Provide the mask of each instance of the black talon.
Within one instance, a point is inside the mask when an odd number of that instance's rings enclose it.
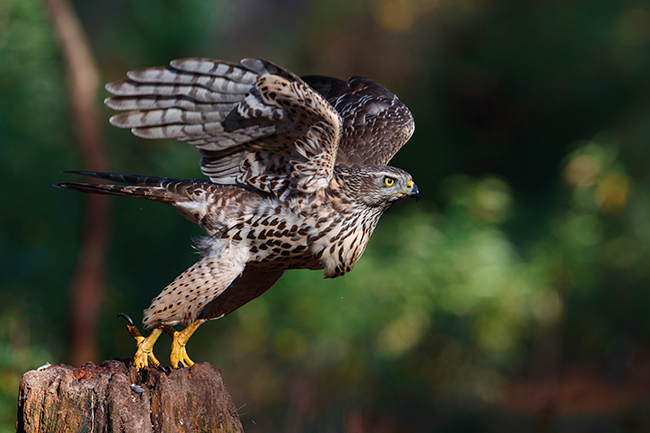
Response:
[[[182,361],[179,361],[178,364],[178,368],[183,368],[185,367]]]
[[[122,317],[126,320],[128,325],[130,326],[134,326],[134,323],[132,319],[125,313],[119,313],[117,317]]]
[[[170,368],[166,366],[161,365],[160,364],[159,369],[167,375],[169,375],[171,373],[171,369]]]

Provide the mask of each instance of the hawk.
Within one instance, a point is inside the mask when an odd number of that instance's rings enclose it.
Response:
[[[371,79],[357,76],[344,80],[323,76],[298,76],[284,68],[262,59],[243,59],[239,64],[210,59],[190,58],[171,61],[169,66],[128,71],[126,80],[109,83],[105,88],[114,95],[104,101],[108,107],[125,112],[112,116],[109,123],[147,139],[173,138],[196,146],[201,156],[200,167],[209,180],[190,180],[83,171],[72,172],[117,183],[60,183],[55,186],[90,193],[137,197],[165,203],[207,231],[207,236],[195,242],[202,258],[163,289],[144,312],[143,325],[152,332],[145,339],[129,319],[128,330],[138,343],[134,361],[137,367],[161,366],[153,353],[153,345],[163,331],[172,335],[171,367],[175,368],[194,365],[184,348],[192,333],[205,321],[222,317],[264,293],[289,269],[323,270],[327,279],[347,274],[362,254],[382,213],[395,203],[420,193],[407,171],[385,165],[413,134],[414,122],[411,113],[395,95]],[[186,326],[177,332],[174,325]]]

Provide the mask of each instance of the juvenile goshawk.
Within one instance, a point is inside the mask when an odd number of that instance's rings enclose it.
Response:
[[[145,339],[130,322],[129,331],[139,343],[134,362],[137,367],[160,366],[153,354],[153,345],[163,330],[173,335],[171,361],[173,368],[192,365],[184,344],[201,323],[226,315],[268,290],[288,269],[323,269],[327,278],[339,277],[350,271],[363,252],[380,216],[389,206],[408,197],[418,197],[418,189],[408,172],[385,165],[410,137],[415,128],[411,113],[391,92],[368,78],[352,77],[346,81],[323,76],[299,76],[266,60],[245,59],[238,64],[208,59],[190,58],[171,61],[170,66],[129,71],[126,80],[109,83],[105,88],[114,95],[105,100],[106,106],[126,112],[112,116],[110,123],[121,128],[130,128],[135,135],[148,139],[173,138],[195,145],[201,156],[201,170],[210,180],[187,180],[93,172],[74,172],[123,184],[60,183],[55,186],[86,192],[137,197],[165,203],[209,233],[196,243],[202,258],[165,288],[144,313],[144,328],[155,328]],[[181,332],[171,328],[178,324],[186,325]]]

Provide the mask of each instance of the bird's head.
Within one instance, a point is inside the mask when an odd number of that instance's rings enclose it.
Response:
[[[371,166],[345,170],[345,176],[346,180],[341,179],[342,183],[346,184],[351,191],[353,196],[357,200],[370,207],[377,208],[386,208],[397,202],[410,197],[419,199],[419,191],[410,174],[401,169],[389,166]]]

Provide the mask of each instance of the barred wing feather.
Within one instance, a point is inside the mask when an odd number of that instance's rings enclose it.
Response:
[[[369,78],[354,76],[345,81],[336,78],[314,75],[301,78],[324,97],[340,114],[343,124],[342,135],[338,150],[336,163],[348,166],[363,166],[386,165],[395,154],[408,140],[414,132],[414,120],[409,110],[393,93]]]
[[[111,124],[123,128],[130,128],[135,135],[149,139],[172,138],[185,141],[196,146],[201,154],[201,169],[213,182],[225,184],[241,183],[279,195],[295,190],[310,192],[327,184],[332,174],[341,133],[341,118],[328,102],[295,74],[270,62],[257,59],[245,59],[239,64],[208,59],[190,58],[172,61],[168,67],[149,68],[131,71],[127,75],[127,80],[110,83],[105,88],[115,96],[106,99],[106,105],[117,110],[129,110],[111,117]]]

